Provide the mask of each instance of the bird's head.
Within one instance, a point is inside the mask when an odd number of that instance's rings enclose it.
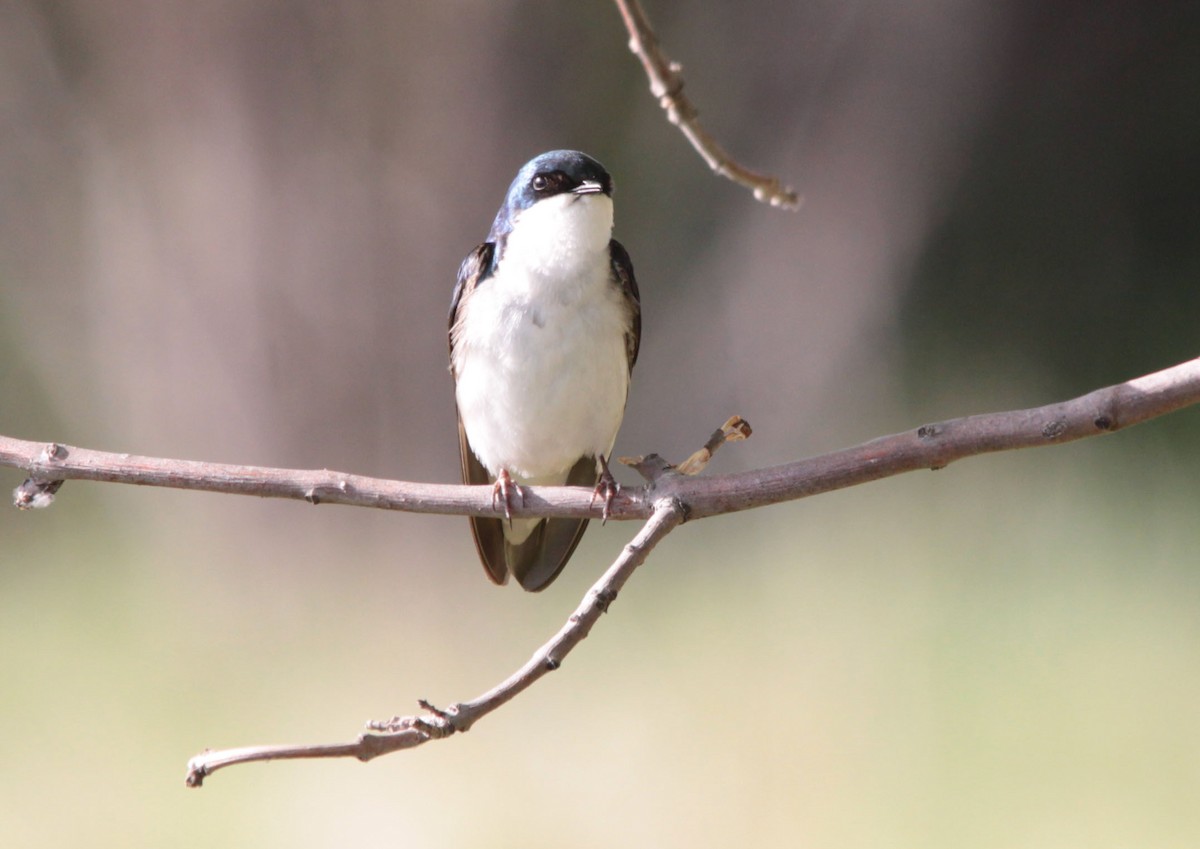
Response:
[[[611,237],[613,221],[612,193],[613,181],[606,169],[598,161],[579,151],[557,150],[541,154],[524,165],[513,181],[492,227],[488,240],[496,242],[502,255],[516,241],[523,252],[544,253],[550,258],[561,254],[592,254],[606,248]]]

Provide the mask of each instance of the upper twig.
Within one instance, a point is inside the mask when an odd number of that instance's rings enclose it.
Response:
[[[645,13],[638,0],[615,0],[630,37],[630,49],[640,60],[649,79],[651,91],[667,114],[670,121],[675,124],[714,172],[752,190],[756,199],[784,209],[797,209],[801,203],[796,192],[777,178],[752,171],[736,162],[699,124],[697,109],[683,93],[684,84],[680,64],[669,60],[663,51]]]

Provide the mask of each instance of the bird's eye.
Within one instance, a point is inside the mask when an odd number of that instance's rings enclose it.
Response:
[[[531,182],[531,185],[534,190],[540,192],[548,188],[549,184],[549,180],[547,176],[540,174],[536,174]]]

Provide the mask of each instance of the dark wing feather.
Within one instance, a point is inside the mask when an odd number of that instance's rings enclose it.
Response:
[[[640,346],[641,324],[640,296],[631,260],[628,253],[620,243],[614,239],[610,241],[610,253],[613,270],[618,284],[622,290],[631,313],[631,321],[630,330],[626,338],[626,343],[630,371],[636,362]]]
[[[553,518],[541,521],[527,539],[520,545],[505,545],[507,562],[511,572],[525,591],[537,592],[548,586],[560,573],[581,539],[588,524],[586,519]],[[569,471],[565,485],[594,488],[599,477],[596,459],[591,456],[584,456]]]
[[[448,341],[451,358],[451,367],[453,370],[453,353],[460,308],[475,288],[475,287],[492,276],[495,247],[492,242],[485,242],[473,250],[461,263],[452,296],[449,314]]]
[[[481,561],[489,578],[495,583],[502,585],[506,583],[508,578],[508,570],[505,551],[506,547],[502,519],[481,517],[469,517],[473,538]],[[488,485],[494,481],[473,453],[460,419],[459,428],[460,456],[463,482],[469,485]]]
[[[450,309],[448,337],[452,371],[453,367],[453,353],[456,340],[460,309],[477,285],[491,276],[495,246],[489,242],[476,247],[461,263]],[[505,543],[502,521],[494,518],[471,517],[470,522],[473,537],[481,560],[490,579],[497,584],[506,584],[508,574],[505,557]],[[494,481],[472,451],[460,418],[458,424],[462,478],[468,485],[488,485]]]

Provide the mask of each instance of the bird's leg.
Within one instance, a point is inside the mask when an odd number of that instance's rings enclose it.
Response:
[[[520,486],[514,482],[506,469],[501,469],[493,485],[492,506],[495,510],[498,499],[503,501],[505,515],[511,529],[512,525],[512,517],[511,512],[513,503],[512,499],[514,490],[520,501],[522,507],[524,507],[524,493]]]
[[[607,460],[602,454],[597,457],[602,470],[592,495],[591,504],[594,504],[597,497],[603,498],[602,525],[606,524],[607,520],[610,516],[613,502],[616,496],[620,491],[620,486],[610,472]]]

